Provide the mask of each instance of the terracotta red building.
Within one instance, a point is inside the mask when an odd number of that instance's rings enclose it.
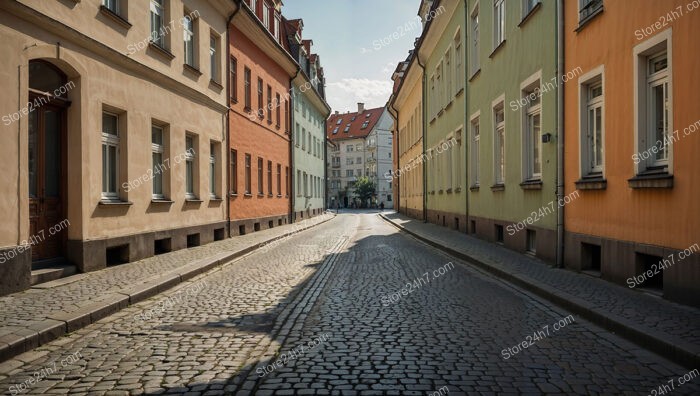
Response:
[[[289,223],[291,210],[291,165],[290,98],[291,78],[297,74],[298,66],[284,46],[282,27],[281,1],[248,0],[233,17],[229,26],[229,94],[230,98],[229,125],[229,213],[231,235],[238,235]]]

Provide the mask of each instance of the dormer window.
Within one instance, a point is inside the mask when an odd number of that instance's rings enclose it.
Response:
[[[336,126],[337,125],[341,125],[342,123],[342,119],[338,119]]]
[[[361,129],[366,129],[368,127],[369,121],[365,121],[362,125]]]
[[[333,132],[331,133],[336,134],[337,134],[337,133],[339,129],[339,127],[335,127],[337,128],[334,128]]]

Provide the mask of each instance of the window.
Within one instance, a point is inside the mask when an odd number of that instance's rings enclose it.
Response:
[[[356,159],[356,163],[359,164],[363,163],[362,162],[362,157],[357,157]]]
[[[119,159],[119,147],[120,143],[119,130],[119,117],[115,114],[103,112],[102,117],[102,162],[103,166],[102,175],[102,199],[109,200],[118,200]]]
[[[673,130],[672,95],[671,77],[672,73],[672,59],[669,55],[671,48],[671,31],[668,29],[649,40],[637,46],[634,50],[636,62],[635,77],[636,84],[635,91],[637,98],[636,118],[637,152],[645,155],[637,154],[633,157],[638,173],[649,171],[673,173],[670,168],[673,152],[673,144],[674,138],[671,134]]]
[[[353,170],[349,169],[347,170],[346,171],[346,177],[353,177]]]
[[[445,98],[445,106],[452,102],[453,92],[453,80],[452,73],[453,75],[452,62],[452,49],[450,46],[444,56],[445,68],[445,88],[444,92],[446,97]]]
[[[437,106],[435,100],[436,96],[435,95],[435,77],[436,76],[432,75],[430,81],[430,93],[429,102],[431,119],[435,118],[437,114]]]
[[[290,183],[289,176],[289,167],[285,167],[285,190],[286,196],[289,196]]]
[[[350,145],[347,145],[346,148],[346,152],[353,152],[354,146]]]
[[[272,124],[272,106],[273,108],[272,101],[272,89],[270,85],[268,83],[267,88],[267,120],[268,124]]]
[[[279,164],[277,164],[277,192],[278,196],[281,196],[281,165]]]
[[[249,154],[245,154],[245,194],[249,194],[248,195],[252,194],[251,181],[251,155]]]
[[[267,165],[268,187],[268,195],[272,196],[273,194],[273,189],[272,170],[272,161],[268,161]]]
[[[523,17],[527,16],[535,7],[536,5],[540,3],[540,0],[523,0]]]
[[[237,162],[237,150],[231,150],[231,155],[230,159],[231,163],[230,178],[230,187],[232,196],[238,194],[238,178],[237,171],[238,167]]]
[[[230,57],[230,80],[231,88],[230,86],[231,91],[230,95],[232,102],[237,103],[238,99],[237,68],[237,59],[234,57]]]
[[[220,81],[219,68],[218,48],[219,46],[219,37],[211,33],[210,38],[210,47],[209,51],[210,55],[210,68],[211,80],[218,83]]]
[[[442,76],[442,61],[437,65],[436,72],[436,93],[437,97],[436,98],[437,109],[438,115],[444,108],[444,94],[443,96],[444,88],[443,86],[444,82]]]
[[[163,173],[166,168],[163,161],[164,153],[164,143],[163,128],[152,124],[152,156],[153,178],[152,195],[153,199],[163,199],[165,198],[163,190]]]
[[[210,197],[216,199],[217,195],[216,168],[217,164],[216,154],[218,150],[217,144],[213,142],[210,145],[210,154],[209,161],[210,167],[209,171],[210,175]]]
[[[102,0],[102,2],[103,6],[114,13],[119,15],[120,13],[120,0]]]
[[[302,150],[306,151],[306,132],[305,128],[302,128],[302,138],[301,136],[302,142]]]
[[[162,48],[165,48],[165,29],[163,29],[165,14],[164,9],[163,0],[150,0],[150,30],[151,34],[150,41]]]
[[[361,129],[366,129],[368,127],[369,121],[364,121],[361,127]],[[338,128],[335,128],[334,133],[333,131],[334,135],[336,133]]]
[[[263,88],[263,80],[259,77],[257,81],[258,95],[258,116],[262,119],[264,116],[264,103],[263,105],[264,100],[263,93],[264,95]]]
[[[249,68],[245,66],[244,71],[244,83],[245,105],[244,103],[245,110],[250,110],[251,108],[251,72]]]
[[[526,99],[527,104],[524,109],[525,113],[523,130],[524,134],[525,164],[525,180],[537,180],[541,179],[541,165],[542,145],[541,122],[541,93],[539,75],[536,81],[530,83],[522,89],[522,97]]]
[[[472,185],[478,188],[479,184],[479,169],[480,163],[479,159],[480,147],[480,132],[479,113],[472,117],[471,125],[472,137],[471,159],[472,177]]]
[[[300,127],[298,123],[296,123],[295,126],[295,144],[298,148],[301,137],[300,136]]]
[[[603,9],[603,0],[579,0],[579,24],[581,24],[594,16]]]
[[[505,122],[503,101],[493,107],[494,127],[494,185],[500,185],[504,184],[505,168]]]
[[[281,42],[281,37],[280,25],[281,27],[280,17],[277,13],[275,16],[274,25],[274,33],[275,37],[278,42]]]
[[[303,172],[303,196],[305,197],[309,197],[309,183],[308,174],[305,172]]]
[[[297,170],[297,183],[296,196],[298,196],[298,197],[302,195],[302,174],[301,170]]]
[[[505,0],[494,0],[494,42],[493,49],[497,48],[505,39]]]
[[[353,165],[354,163],[354,162],[353,158],[346,158],[346,165]]]
[[[185,64],[186,64],[196,69],[195,56],[196,52],[195,48],[197,41],[195,32],[197,31],[194,26],[195,22],[189,15],[191,14],[185,9],[184,14],[185,15],[182,19],[182,23],[184,35],[183,39],[184,41],[184,48]]]
[[[263,0],[263,11],[262,9],[263,15],[263,22],[265,27],[269,30],[270,30],[270,9],[268,4]]]
[[[455,88],[455,93],[459,93],[464,87],[464,80],[465,78],[463,65],[464,63],[462,48],[461,30],[458,30],[454,38],[455,57],[454,61],[455,65]]]
[[[250,7],[254,14],[257,14],[257,0],[250,0]]]
[[[452,171],[454,174],[452,184],[455,189],[461,188],[461,180],[462,176],[461,171],[462,152],[462,130],[460,127],[455,133],[454,138],[454,142],[448,143],[453,146],[448,149],[452,158]]]
[[[351,124],[347,124],[344,130],[345,133],[349,132],[349,131]]]
[[[258,157],[257,164],[257,173],[258,177],[257,178],[258,192],[259,196],[264,194],[263,187],[263,159],[260,157]]]
[[[185,193],[186,199],[196,199],[195,188],[195,141],[195,137],[191,135],[186,135],[186,148],[185,157],[186,161],[185,172],[185,177],[186,181],[185,183],[186,189]]]
[[[471,15],[471,29],[472,33],[471,38],[471,75],[475,74],[480,68],[479,51],[479,7],[477,3]]]
[[[580,145],[581,149],[581,176],[602,176],[604,168],[604,95],[603,78],[602,73],[603,69],[602,66],[592,72],[593,75],[585,76],[580,79],[585,81],[581,83],[579,91],[581,96],[580,101],[582,106],[580,123],[581,139]]]
[[[276,96],[276,127],[279,128],[281,124],[281,111],[280,106],[281,108],[281,101],[280,103],[281,98],[279,93],[277,93]]]

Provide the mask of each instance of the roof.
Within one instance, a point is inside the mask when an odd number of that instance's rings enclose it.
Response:
[[[360,138],[364,138],[368,136],[380,118],[384,110],[384,106],[378,108],[365,110],[361,113],[356,112],[340,114],[332,114],[329,118],[327,124],[327,136],[329,140],[338,140]],[[332,132],[337,128],[336,134]],[[365,128],[362,128],[364,124]]]

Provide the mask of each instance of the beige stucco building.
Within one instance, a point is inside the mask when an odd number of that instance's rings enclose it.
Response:
[[[2,132],[0,181],[5,192],[0,200],[0,295],[30,287],[32,270],[45,266],[72,264],[82,271],[90,271],[176,249],[202,244],[226,237],[225,173],[226,121],[226,31],[228,16],[235,11],[235,2],[223,0],[63,1],[26,0],[0,2],[0,77],[6,90],[0,101]]]

